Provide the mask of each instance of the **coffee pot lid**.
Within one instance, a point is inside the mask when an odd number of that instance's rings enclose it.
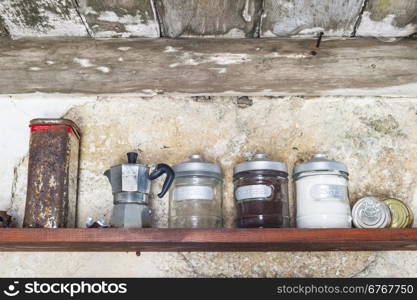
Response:
[[[270,160],[267,155],[262,153],[259,153],[254,155],[253,159],[247,161],[239,164],[234,167],[234,174],[241,172],[247,171],[258,170],[270,170],[283,172],[288,174],[288,170],[287,165],[281,162]]]
[[[314,154],[310,160],[304,163],[300,164],[295,167],[293,172],[294,176],[303,172],[322,171],[337,171],[342,172],[348,174],[348,170],[346,165],[344,163],[328,159],[326,154]]]
[[[190,175],[199,175],[203,174],[223,178],[223,173],[220,167],[214,163],[206,162],[201,155],[197,154],[193,154],[189,156],[189,160],[182,162],[178,164],[173,167],[175,173],[177,177],[185,176]]]

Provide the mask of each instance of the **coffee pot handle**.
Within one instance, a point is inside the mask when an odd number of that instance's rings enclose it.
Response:
[[[166,174],[166,178],[161,191],[158,195],[159,198],[162,198],[167,192],[172,184],[175,177],[175,174],[172,168],[166,164],[160,163],[162,164],[157,164],[155,169],[150,173],[149,177],[150,181],[156,179],[164,174]]]

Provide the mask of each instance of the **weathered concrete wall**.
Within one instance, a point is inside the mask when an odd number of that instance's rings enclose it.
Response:
[[[134,96],[84,97],[69,97],[67,101],[56,101],[56,106],[52,107],[53,100],[65,98],[61,95],[25,95],[2,99],[13,126],[0,136],[2,154],[20,161],[13,172],[13,165],[1,160],[4,177],[13,181],[13,187],[1,186],[2,200],[12,199],[11,211],[21,222],[26,192],[28,128],[28,119],[37,116],[59,117],[64,114],[78,123],[83,132],[78,223],[81,227],[88,216],[108,218],[112,203],[110,186],[102,174],[105,169],[124,160],[126,151],[140,150],[142,162],[164,162],[174,164],[185,159],[190,153],[197,152],[222,165],[226,174],[225,201],[226,226],[232,226],[234,214],[231,179],[232,166],[257,151],[267,152],[275,159],[286,161],[289,166],[317,151],[325,151],[332,157],[346,162],[351,173],[350,192],[352,201],[366,195],[392,196],[404,199],[417,211],[417,176],[416,172],[417,150],[415,125],[417,121],[417,98],[324,97],[318,98],[272,97],[254,97],[245,105],[235,97],[194,98],[159,96],[144,98]],[[0,260],[4,268],[3,276],[241,276],[417,276],[415,266],[417,252],[325,252],[309,253],[143,253],[139,258],[133,253],[0,253]],[[167,226],[167,198],[153,201],[157,226]],[[154,187],[153,192],[158,192],[162,179]],[[4,122],[1,128],[8,128]],[[202,135],[205,139],[195,139]]]

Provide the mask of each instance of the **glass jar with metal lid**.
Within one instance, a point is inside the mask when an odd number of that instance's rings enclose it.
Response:
[[[340,162],[332,160],[328,160],[326,154],[314,154],[310,160],[295,167],[293,173],[296,195],[297,227],[302,228],[352,228],[352,220],[348,194],[348,171],[346,165]]]
[[[223,185],[223,173],[220,167],[213,163],[205,162],[199,154],[194,154],[189,157],[189,160],[176,165],[173,168],[176,176],[172,187],[170,191],[169,210],[169,228],[216,228],[222,226],[222,207]]]
[[[289,227],[288,189],[288,171],[287,166],[283,163],[276,161],[269,160],[266,154],[256,154],[253,159],[234,166],[234,194],[238,210],[238,214],[237,223],[238,227]]]

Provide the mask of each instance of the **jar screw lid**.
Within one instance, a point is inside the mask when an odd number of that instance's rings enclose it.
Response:
[[[348,169],[344,163],[333,160],[329,160],[327,155],[322,153],[319,153],[312,155],[310,160],[296,166],[295,167],[293,172],[294,176],[296,176],[303,172],[326,171],[336,171],[341,172],[348,175]]]
[[[234,174],[236,174],[240,172],[260,170],[269,170],[282,172],[288,174],[288,170],[287,165],[281,162],[275,161],[269,159],[267,154],[263,153],[258,153],[253,156],[253,159],[244,162],[239,164],[234,167]]]
[[[221,168],[214,163],[206,162],[200,154],[193,154],[189,156],[189,160],[182,162],[178,164],[173,167],[175,173],[177,177],[185,176],[195,174],[200,174],[202,173],[221,178],[223,178],[223,174]]]

